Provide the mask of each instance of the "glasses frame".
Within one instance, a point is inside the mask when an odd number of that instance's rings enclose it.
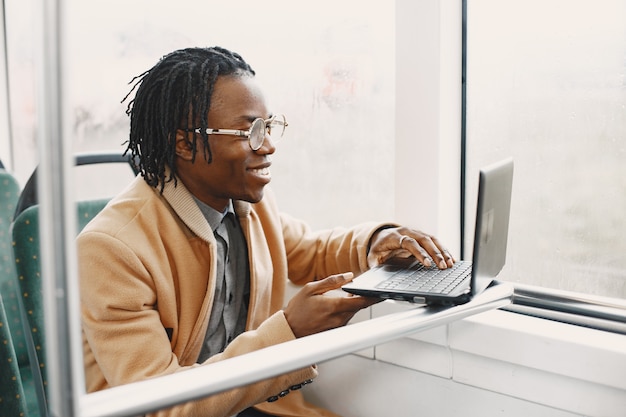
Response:
[[[281,139],[288,124],[286,118],[283,114],[277,114],[267,119],[257,118],[253,121],[250,130],[226,129],[222,129],[206,128],[204,132],[208,135],[214,134],[215,135],[229,135],[241,137],[247,137],[249,146],[254,151],[256,151],[262,147],[266,137],[268,134],[268,129],[272,123],[276,120],[277,117],[282,117],[284,124],[283,131],[280,136],[275,138],[270,135],[275,144]],[[263,139],[257,147],[254,147],[251,140],[252,134],[255,124],[262,122],[265,126],[265,134]],[[193,129],[182,129],[186,131],[191,131],[201,135],[203,129],[199,128]]]

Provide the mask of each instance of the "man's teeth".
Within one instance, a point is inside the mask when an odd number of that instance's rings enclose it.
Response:
[[[250,170],[253,172],[260,175],[269,175],[270,173],[270,172],[269,168],[265,167],[267,168],[254,169]]]

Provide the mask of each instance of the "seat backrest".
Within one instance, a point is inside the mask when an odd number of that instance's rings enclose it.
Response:
[[[12,174],[0,168],[0,294],[3,298],[8,326],[11,333],[16,355],[21,366],[28,365],[28,357],[21,319],[21,313],[17,297],[19,293],[15,263],[13,257],[12,239],[10,229],[17,203],[20,196],[20,186]]]
[[[28,414],[17,358],[15,353],[4,307],[1,295],[0,298],[0,415],[5,416],[28,416]]]
[[[15,392],[10,395],[20,395],[19,405],[12,400],[11,410],[15,410],[16,406],[22,408],[22,402],[25,402],[27,413],[23,414],[17,414],[0,412],[0,415],[27,415],[31,417],[43,416],[47,414],[42,385],[37,371],[35,380],[29,357],[28,350],[32,348],[32,342],[28,328],[26,317],[21,301],[13,250],[11,228],[14,212],[21,193],[19,184],[12,174],[0,168],[0,296],[3,300],[5,317],[3,321],[4,331],[11,333],[2,340],[7,345],[9,336],[11,340],[11,348],[16,358],[16,362],[11,364],[10,368],[0,370],[0,380],[10,374],[11,378],[15,378],[15,384],[20,383],[21,393]],[[5,359],[5,355],[9,355],[8,351],[4,351],[1,358]],[[7,390],[15,390],[14,386],[7,386]],[[17,366],[17,374],[13,371],[13,366]],[[0,400],[0,409],[4,408]],[[0,386],[4,387],[4,380]],[[7,362],[10,357],[6,356]]]
[[[36,357],[29,357],[31,363],[38,363],[44,385],[47,390],[47,381],[45,340],[46,340],[43,305],[43,292],[40,257],[39,218],[39,205],[33,205],[21,212],[14,221],[12,229],[14,255],[22,298],[22,302],[27,315],[36,352]],[[99,200],[82,201],[77,203],[77,230],[80,231],[107,203],[110,199],[101,199]]]

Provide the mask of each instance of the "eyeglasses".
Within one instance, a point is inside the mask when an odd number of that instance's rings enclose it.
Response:
[[[278,114],[268,119],[257,118],[253,121],[250,130],[219,129],[207,128],[205,133],[208,135],[214,134],[221,135],[231,135],[248,138],[250,148],[254,151],[260,149],[264,142],[266,135],[269,135],[273,142],[276,143],[281,139],[288,124],[284,115]],[[202,132],[201,128],[188,129],[198,134]]]

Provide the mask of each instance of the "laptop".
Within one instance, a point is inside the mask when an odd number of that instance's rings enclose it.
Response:
[[[453,267],[440,271],[436,266],[426,267],[413,257],[392,259],[367,271],[342,287],[344,291],[358,295],[428,304],[456,305],[466,303],[474,296],[482,292],[489,286],[505,264],[510,212],[513,171],[513,160],[509,158],[480,169],[472,260],[457,261]]]

